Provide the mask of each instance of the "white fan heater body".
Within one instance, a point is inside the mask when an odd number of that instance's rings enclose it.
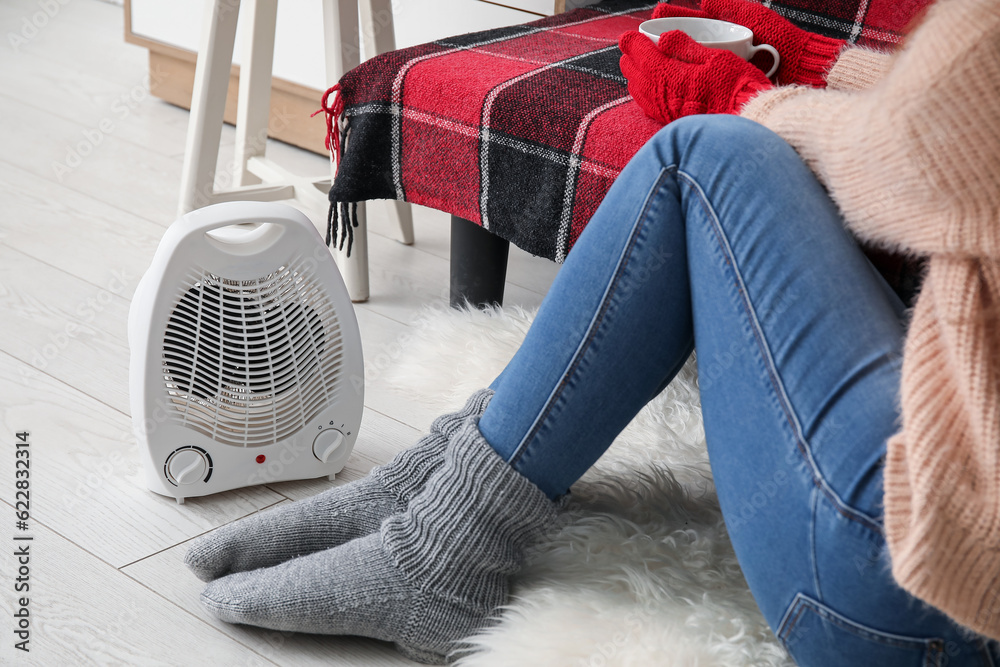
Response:
[[[311,222],[297,210],[279,203],[235,202],[214,205],[188,213],[169,227],[135,293],[129,315],[131,410],[148,488],[183,503],[184,499],[257,484],[335,475],[342,469],[356,442],[363,412],[364,376],[361,341],[355,312],[342,278],[329,251]]]

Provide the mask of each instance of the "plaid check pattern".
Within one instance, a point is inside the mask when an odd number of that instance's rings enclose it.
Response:
[[[350,233],[349,203],[372,199],[395,199],[428,206],[472,221],[533,254],[562,262],[625,164],[661,126],[646,115],[630,97],[619,67],[618,37],[649,18],[656,3],[638,0],[605,0],[599,4],[521,25],[462,35],[381,55],[346,73],[339,83],[343,111],[337,123],[343,152],[331,192],[331,235],[335,241],[339,224],[341,246]],[[929,0],[786,0],[771,7],[804,28],[877,46],[895,45],[909,19]],[[675,0],[675,5],[696,6],[691,0]]]
[[[760,3],[770,8],[805,30],[848,41],[857,45],[884,50],[891,49],[902,39],[911,23],[933,0],[766,0]]]

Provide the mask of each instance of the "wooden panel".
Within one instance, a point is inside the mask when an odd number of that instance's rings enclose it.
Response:
[[[176,159],[168,156],[169,148],[166,142],[151,142],[149,148],[139,143],[141,134],[134,135],[135,142],[124,139],[129,133],[122,129],[121,135],[116,131],[120,124],[135,123],[135,129],[145,128],[155,133],[153,118],[133,113],[125,122],[112,112],[93,125],[64,118],[44,108],[19,103],[13,90],[11,96],[5,96],[0,103],[3,108],[3,121],[0,125],[0,145],[3,149],[0,159],[35,175],[154,222],[171,223],[176,216],[184,133],[176,127],[164,126],[160,132],[177,137]],[[42,197],[52,197],[52,193],[42,192]],[[72,71],[65,76],[72,78]]]
[[[4,245],[0,245],[0,309],[4,313],[0,336],[0,348],[38,372],[50,375],[127,414],[129,397],[126,381],[128,370],[128,352],[126,333],[128,302],[118,294],[125,289],[118,266],[109,260],[105,263],[109,273],[103,288],[96,287]],[[8,410],[14,403],[0,402]],[[17,396],[16,392],[10,396],[10,402]]]
[[[53,530],[32,521],[31,542],[8,542],[0,559],[0,568],[5,574],[5,592],[0,597],[0,610],[5,620],[4,642],[0,642],[0,664],[41,667],[61,665],[138,665],[164,667],[171,665],[273,665],[254,651],[198,619],[187,610],[172,604],[142,584],[130,579]],[[30,589],[28,593],[31,634],[28,654],[16,650],[13,617],[16,597],[13,591],[13,580],[18,564],[14,554],[15,546],[29,545]],[[108,532],[101,538],[128,540],[128,532]],[[1,504],[7,516],[14,514],[7,504]],[[186,582],[198,583],[193,575],[186,574]],[[93,525],[90,529],[96,535],[102,527]]]
[[[346,667],[362,665],[366,667],[416,667],[418,663],[408,660],[393,649],[391,644],[358,637],[328,636],[277,631],[221,622],[210,615],[199,602],[199,594],[205,585],[195,578],[183,564],[183,557],[189,545],[181,544],[126,567],[121,570],[135,581],[128,583],[138,582],[168,600],[161,606],[182,609],[198,620],[206,631],[209,625],[220,634],[217,644],[223,646],[248,647],[261,657],[256,663],[237,662],[236,656],[214,663],[220,665],[245,665],[272,664],[284,667]],[[209,656],[204,659],[169,664],[210,665]],[[77,664],[71,662],[48,664]]]
[[[141,276],[149,265],[164,228],[140,217],[19,169],[0,161],[0,199],[4,200],[5,214],[0,243],[81,279],[101,290],[105,290],[125,298],[130,298]],[[60,289],[55,296],[38,285],[36,294],[45,298],[64,295]],[[94,257],[102,257],[105,261],[94,261]],[[96,298],[100,293],[96,289],[92,297]],[[69,318],[77,313],[65,313]]]
[[[294,83],[273,79],[272,86],[269,137],[324,155],[328,154],[324,144],[326,130],[323,113],[310,118],[312,113],[319,109],[322,91],[316,91]],[[149,52],[150,71],[166,73],[156,81],[151,81],[150,93],[172,104],[189,109],[192,95],[195,70],[193,58],[188,59],[177,53],[181,49],[155,50],[151,48]],[[235,125],[239,80],[239,66],[232,66],[224,121]]]

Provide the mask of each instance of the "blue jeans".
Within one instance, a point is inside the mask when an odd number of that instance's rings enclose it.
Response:
[[[744,575],[767,622],[801,666],[997,665],[995,644],[963,631],[941,613],[904,592],[892,579],[882,528],[882,464],[888,437],[900,427],[897,400],[906,321],[903,305],[860,250],[826,192],[791,147],[767,128],[733,116],[699,116],[672,123],[656,135],[629,163],[578,240],[545,299],[522,347],[492,386],[496,393],[480,421],[480,431],[498,453],[551,497],[562,495],[600,456],[639,410],[667,385],[696,346],[703,416],[712,470],[725,520]]]

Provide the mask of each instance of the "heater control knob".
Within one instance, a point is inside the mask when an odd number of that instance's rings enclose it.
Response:
[[[208,470],[208,461],[202,453],[194,449],[182,449],[172,454],[167,463],[167,470],[169,474],[178,485],[192,484],[203,480]]]
[[[313,452],[316,458],[326,464],[336,452],[341,448],[345,441],[345,437],[343,433],[337,429],[326,429],[318,434],[313,443]]]

